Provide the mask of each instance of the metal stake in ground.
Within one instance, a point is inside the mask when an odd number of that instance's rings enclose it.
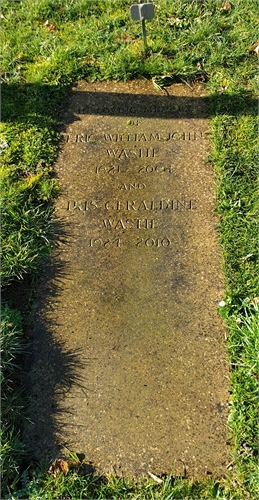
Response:
[[[130,14],[132,19],[135,20],[141,20],[142,26],[142,30],[144,45],[144,49],[147,50],[146,29],[145,24],[145,20],[149,20],[153,18],[154,16],[154,5],[150,3],[141,3],[139,4],[135,4],[130,7]]]

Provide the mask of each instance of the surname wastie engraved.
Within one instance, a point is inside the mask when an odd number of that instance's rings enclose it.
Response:
[[[157,229],[159,221],[156,219],[139,218],[129,219],[119,219],[107,218],[102,220],[102,227],[103,227],[109,230],[115,230],[142,229],[146,230],[151,229]]]
[[[109,157],[116,158],[116,159],[137,158],[154,158],[159,152],[160,151],[156,148],[137,148],[135,145],[134,148],[130,149],[107,149],[108,158]]]

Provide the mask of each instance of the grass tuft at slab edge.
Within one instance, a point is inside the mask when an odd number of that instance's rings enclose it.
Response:
[[[25,334],[20,335],[22,324],[14,309],[15,303],[9,300],[12,284],[38,272],[43,258],[49,254],[52,229],[51,216],[53,199],[59,192],[52,166],[58,152],[59,108],[72,82],[84,78],[91,80],[147,78],[166,76],[190,83],[193,78],[205,83],[211,101],[212,145],[211,163],[217,172],[219,231],[224,257],[225,287],[224,306],[220,309],[228,328],[228,350],[232,368],[231,403],[229,425],[234,464],[227,472],[227,478],[220,482],[210,480],[205,484],[178,482],[158,486],[150,480],[138,483],[111,478],[107,484],[99,483],[97,478],[82,478],[75,469],[56,481],[44,470],[31,467],[29,472],[23,471],[23,445],[19,433],[22,410],[21,391],[16,375],[10,388],[11,375],[5,366],[2,371],[7,389],[7,398],[13,405],[12,420],[3,425],[2,453],[4,462],[2,492],[7,498],[49,498],[58,497],[79,498],[91,494],[92,498],[167,498],[258,498],[257,461],[254,455],[257,440],[256,421],[257,360],[255,343],[257,295],[256,249],[257,200],[255,176],[255,155],[257,139],[256,107],[257,58],[254,48],[257,38],[257,8],[253,0],[227,2],[210,0],[206,2],[181,0],[155,2],[156,14],[154,20],[147,23],[148,53],[144,58],[140,24],[129,20],[129,1],[55,0],[2,0],[2,84],[3,104],[0,148],[2,155],[2,230],[4,283],[8,283],[6,296],[11,307],[7,310],[16,335],[26,345]],[[28,321],[28,307],[20,306],[23,323]],[[7,353],[9,338],[4,327],[2,334],[4,348]],[[23,356],[18,348],[13,354],[19,366]]]

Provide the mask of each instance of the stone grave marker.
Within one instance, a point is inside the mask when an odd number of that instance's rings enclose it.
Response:
[[[210,472],[217,477],[225,473],[229,458],[227,446],[228,369],[224,344],[224,329],[216,308],[222,296],[221,258],[216,232],[214,171],[207,159],[210,143],[206,100],[199,86],[191,90],[184,84],[176,84],[159,93],[148,81],[133,81],[129,83],[80,83],[72,91],[61,112],[64,124],[60,154],[55,167],[62,189],[55,208],[57,235],[52,257],[46,265],[35,312],[28,386],[31,400],[31,423],[25,433],[34,458],[52,460],[69,449],[83,455],[98,471],[123,473],[135,476],[146,472],[184,474],[196,478]]]

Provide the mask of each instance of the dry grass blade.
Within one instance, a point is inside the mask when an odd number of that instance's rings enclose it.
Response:
[[[154,474],[148,471],[148,475],[157,483],[159,484],[163,483],[163,480]]]

